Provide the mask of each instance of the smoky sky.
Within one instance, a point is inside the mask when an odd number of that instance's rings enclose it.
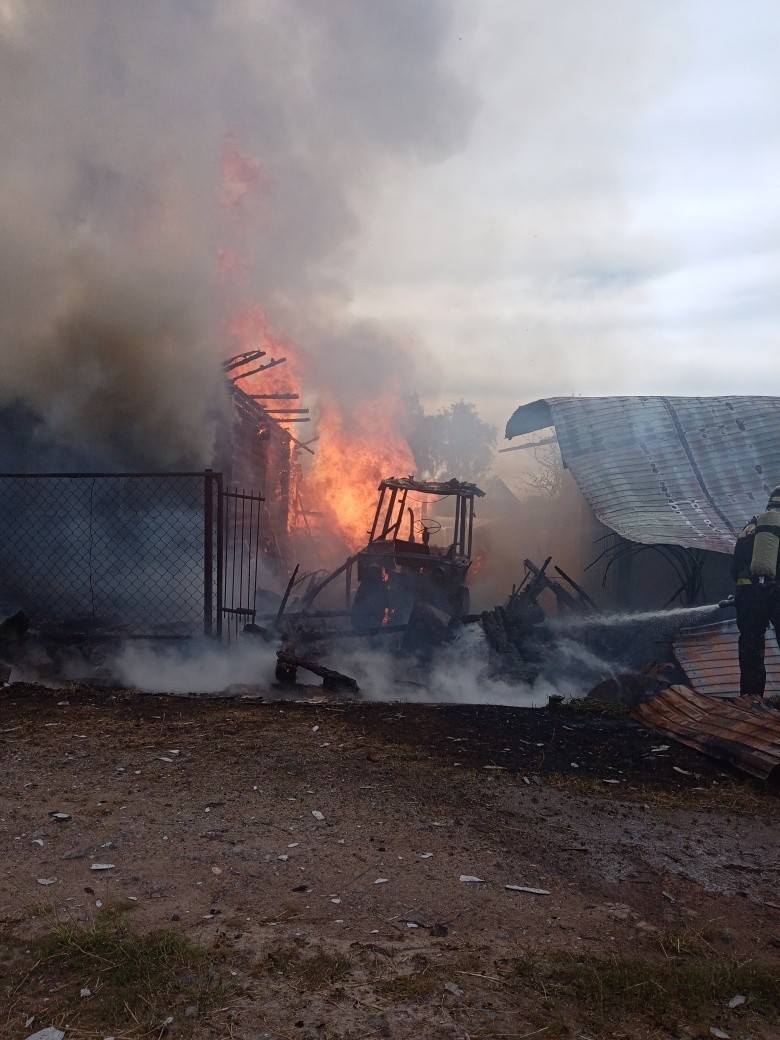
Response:
[[[0,162],[0,406],[16,401],[42,416],[52,437],[120,464],[199,465],[209,459],[220,398],[219,331],[248,297],[264,306],[271,326],[300,345],[313,359],[317,382],[333,397],[371,397],[378,375],[410,379],[413,365],[404,345],[366,319],[357,330],[347,314],[353,291],[346,275],[362,216],[381,178],[393,167],[439,163],[465,146],[475,108],[474,99],[442,57],[451,27],[451,6],[442,2],[336,0],[70,0],[60,3],[8,0],[0,8],[0,117],[4,141]],[[220,168],[227,138],[258,167],[258,184],[239,204],[226,206]],[[241,277],[231,280],[216,262],[224,248],[241,256]]]
[[[777,383],[777,331],[780,312],[780,207],[776,186],[780,147],[780,8],[770,0],[485,0],[461,4],[457,32],[450,35],[449,62],[467,72],[480,103],[466,147],[441,164],[400,174],[385,184],[375,218],[365,230],[353,281],[360,315],[377,318],[400,317],[440,364],[417,374],[420,394],[445,405],[462,395],[477,404],[482,416],[501,428],[518,405],[543,396],[587,394],[761,394]]]

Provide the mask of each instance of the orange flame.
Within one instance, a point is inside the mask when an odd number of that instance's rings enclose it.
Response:
[[[257,301],[246,300],[240,313],[231,319],[226,326],[226,335],[229,343],[228,356],[250,350],[261,349],[266,351],[267,356],[248,367],[246,371],[270,363],[272,359],[286,358],[286,362],[238,381],[240,386],[247,394],[260,393],[299,393],[303,379],[305,360],[302,352],[290,341],[270,329],[264,309]]]
[[[365,544],[376,506],[377,485],[387,476],[404,476],[414,472],[414,461],[408,445],[400,432],[403,409],[400,385],[390,385],[383,394],[346,412],[333,401],[320,400],[318,424],[289,426],[291,435],[307,442],[316,431],[318,443],[311,468],[304,478],[301,493],[306,510],[320,515],[320,525],[350,550]],[[216,258],[223,275],[243,287],[253,265],[250,232],[256,236],[262,216],[260,207],[270,179],[260,163],[241,149],[233,136],[228,134],[223,143],[219,205],[227,221],[226,230],[231,243],[222,245]],[[304,351],[271,328],[261,303],[247,298],[239,311],[224,324],[224,353],[226,357],[252,350],[263,350],[267,354],[246,370],[270,364],[273,359],[286,358],[285,362],[236,381],[247,394],[300,394],[307,369],[307,357]],[[269,408],[306,406],[306,401],[275,402],[261,398],[259,402]]]
[[[376,505],[378,484],[382,478],[394,475],[405,476],[414,472],[414,461],[407,443],[399,432],[402,405],[398,388],[391,388],[381,397],[365,403],[355,410],[349,421],[333,407],[324,410],[318,425],[319,440],[313,465],[303,484],[303,491],[307,505],[322,514],[325,523],[352,550],[366,543]]]
[[[233,135],[228,134],[224,139],[220,166],[222,187],[220,198],[220,207],[224,210],[238,210],[246,205],[248,201],[259,196],[261,189],[270,181],[260,163],[241,149]]]

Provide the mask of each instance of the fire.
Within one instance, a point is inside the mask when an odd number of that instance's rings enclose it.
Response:
[[[219,201],[220,208],[226,211],[237,211],[261,195],[261,191],[269,182],[269,178],[260,163],[241,149],[233,135],[228,133],[223,140],[220,168],[222,189]]]
[[[390,388],[382,397],[364,403],[354,410],[348,420],[335,406],[324,409],[317,428],[319,439],[313,466],[304,481],[303,492],[307,506],[323,515],[324,522],[351,549],[356,549],[366,542],[376,505],[376,492],[380,480],[391,475],[405,476],[414,472],[414,461],[408,445],[399,430],[403,407],[398,389]]]
[[[288,428],[295,441],[317,442],[315,453],[301,488],[302,507],[319,518],[316,526],[333,535],[349,550],[365,545],[376,505],[376,492],[380,480],[391,475],[405,476],[414,473],[414,458],[400,430],[403,413],[401,386],[388,386],[382,395],[346,410],[337,401],[320,399],[316,427],[291,424]],[[224,277],[233,281],[233,298],[237,287],[247,290],[247,277],[253,266],[251,240],[262,228],[264,210],[272,183],[261,163],[243,151],[230,134],[223,142],[219,206],[225,218],[226,242],[220,249],[216,260]],[[248,369],[272,366],[238,380],[241,387],[249,395],[300,395],[307,371],[307,353],[270,327],[265,310],[257,300],[246,298],[238,311],[223,324],[224,357],[259,349],[266,354]],[[258,398],[269,410],[307,405],[304,400]],[[278,419],[283,425],[285,413],[279,412]]]
[[[320,518],[317,526],[326,529],[352,551],[366,542],[376,505],[376,492],[380,480],[391,475],[405,476],[414,472],[414,459],[404,438],[399,432],[404,411],[400,386],[389,386],[382,396],[362,403],[346,415],[336,402],[321,401],[316,428],[316,449],[309,472],[304,475],[301,490],[303,507]],[[240,380],[240,386],[249,394],[299,394],[306,369],[306,354],[291,342],[271,330],[263,308],[256,301],[247,301],[241,312],[226,324],[227,355],[255,349],[265,349],[267,356],[258,361],[258,367],[275,358],[286,358],[285,363]],[[310,440],[299,428],[290,427],[295,439]],[[303,403],[267,400],[267,406]]]
[[[286,338],[271,330],[264,309],[256,300],[246,300],[241,311],[226,323],[225,333],[228,343],[226,357],[245,351],[260,349],[266,351],[267,356],[259,361],[258,365],[268,364],[273,359],[286,358],[284,363],[241,380],[239,386],[249,394],[300,393],[305,365],[305,358],[302,351]],[[268,401],[269,408],[274,406]]]

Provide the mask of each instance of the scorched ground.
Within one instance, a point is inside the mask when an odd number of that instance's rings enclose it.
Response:
[[[19,685],[5,688],[0,705],[2,739],[1,1036],[20,1039],[51,1025],[73,1037],[400,1038],[753,1036],[774,1038],[780,1030],[778,804],[775,792],[729,773],[686,749],[671,747],[624,719],[593,718],[576,711],[425,705],[207,700],[100,693],[83,687],[57,691]]]

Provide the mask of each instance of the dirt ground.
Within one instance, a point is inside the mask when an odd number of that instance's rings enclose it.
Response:
[[[565,708],[534,709],[306,700],[176,698],[73,688],[57,691],[17,684],[0,693],[0,841],[0,1036],[15,1040],[55,1025],[72,1037],[399,1038],[465,1040],[493,1037],[780,1037],[780,865],[778,792],[653,734],[626,720]],[[151,961],[140,1000],[116,990],[117,953],[97,952],[96,940],[120,942],[162,934],[181,941],[176,957]]]

